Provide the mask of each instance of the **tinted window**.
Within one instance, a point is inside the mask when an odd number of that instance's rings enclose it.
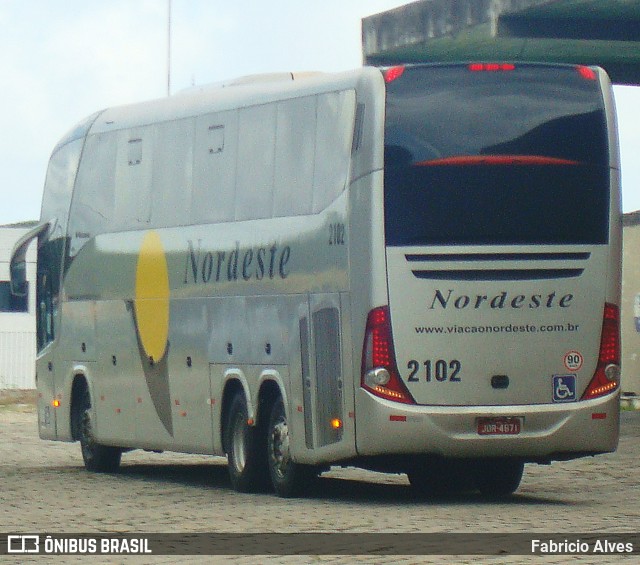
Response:
[[[607,242],[609,193],[608,147],[605,115],[598,80],[583,77],[575,67],[517,66],[513,71],[473,72],[465,65],[424,67],[408,67],[402,76],[388,85],[385,142],[385,216],[387,245],[452,244],[542,244],[603,243]]]
[[[70,243],[69,254],[74,257],[83,245],[94,235],[108,231],[113,216],[115,193],[116,145],[114,136],[111,132],[88,136],[79,168],[71,209],[69,231]]]
[[[355,90],[338,92],[318,95],[316,143],[313,197],[313,212],[317,213],[325,208],[341,194],[345,188],[348,179],[354,126],[355,110]]]
[[[42,221],[49,221],[56,220],[49,235],[50,239],[65,236],[66,228],[74,185],[84,139],[77,139],[67,144],[59,147],[53,153],[48,166],[44,189],[41,216]]]
[[[196,223],[219,222],[233,221],[235,210],[235,181],[238,127],[238,112],[234,110],[227,112],[196,117],[196,124],[191,212],[191,220]]]
[[[277,103],[277,123],[273,217],[278,217],[311,214],[312,207],[317,123],[317,96],[310,96]]]
[[[276,110],[276,104],[269,104],[241,109],[239,115],[239,139],[236,172],[235,220],[249,220],[270,217],[272,212],[275,156]]]

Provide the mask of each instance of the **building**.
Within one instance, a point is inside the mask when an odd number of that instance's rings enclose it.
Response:
[[[625,214],[623,220],[623,266],[622,293],[621,322],[622,328],[622,365],[623,369],[622,388],[624,392],[640,395],[640,210],[632,213]]]
[[[9,263],[12,249],[17,240],[36,224],[34,223],[25,223],[6,226],[0,226],[0,389],[35,389],[35,366],[36,344],[35,309],[36,244],[30,246],[27,256],[27,272],[28,292],[26,297],[16,297],[11,294],[10,283]]]

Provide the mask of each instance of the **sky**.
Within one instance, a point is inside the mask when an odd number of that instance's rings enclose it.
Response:
[[[39,219],[41,195],[49,156],[57,141],[81,119],[103,108],[167,96],[168,24],[168,0],[0,0],[0,122],[0,225]],[[192,86],[212,83],[254,73],[313,70],[329,72],[361,67],[361,18],[406,4],[410,0],[172,0],[170,93]],[[640,127],[640,87],[615,87],[621,143],[623,191],[623,210],[627,212],[640,209]]]

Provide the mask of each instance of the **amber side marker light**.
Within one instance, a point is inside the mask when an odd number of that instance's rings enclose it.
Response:
[[[55,408],[57,408],[61,406],[60,400],[56,399],[55,398],[52,402],[52,406]]]

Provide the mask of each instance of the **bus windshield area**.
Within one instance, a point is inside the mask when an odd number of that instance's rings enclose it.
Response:
[[[385,145],[385,225],[387,245],[438,245],[605,244],[608,240],[609,196],[609,152],[604,104],[597,79],[575,67],[509,65],[509,70],[478,72],[468,65],[410,66],[387,86]]]

